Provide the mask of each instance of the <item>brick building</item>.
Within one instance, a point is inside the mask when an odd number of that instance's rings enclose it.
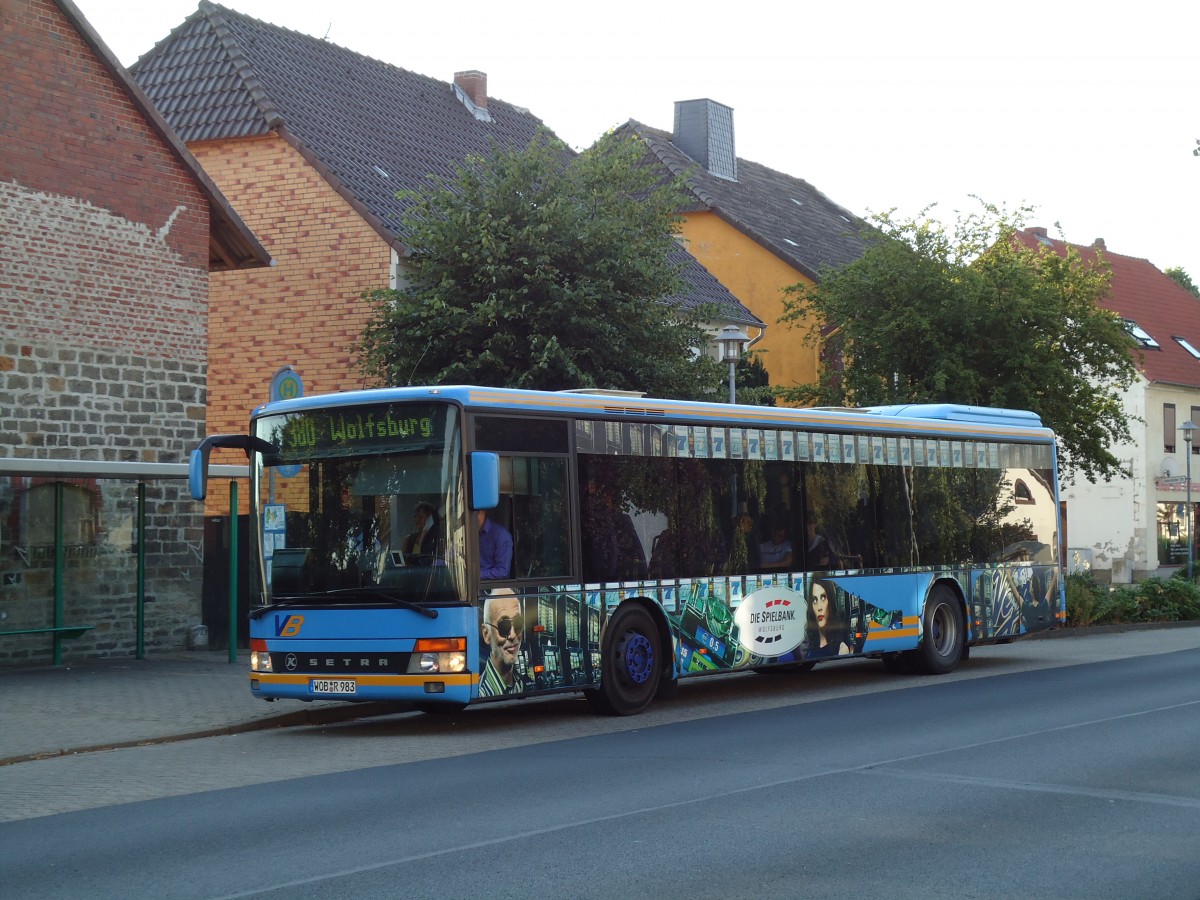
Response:
[[[269,256],[69,0],[4,0],[4,29],[0,29],[1,103],[0,179],[0,432],[0,662],[44,662],[52,644],[57,658],[62,634],[13,634],[56,625],[56,615],[91,627],[64,647],[73,658],[127,653],[134,648],[138,482],[145,484],[146,530],[146,647],[183,647],[187,628],[200,620],[201,510],[180,482],[153,479],[156,466],[182,463],[205,432],[207,350],[206,325],[209,272],[268,266]],[[91,477],[65,478],[53,473],[66,470]]]
[[[360,298],[363,292],[396,285],[404,276],[407,253],[403,224],[406,203],[396,192],[425,188],[433,177],[449,178],[468,156],[487,156],[493,146],[525,147],[544,125],[524,108],[489,95],[486,74],[474,70],[456,73],[452,84],[392,66],[323,40],[263,22],[206,0],[201,0],[198,10],[130,67],[132,74],[271,253],[277,265],[269,270],[223,273],[212,278],[208,433],[245,431],[251,408],[267,400],[272,375],[285,366],[294,366],[310,395],[365,387],[352,352],[372,311]],[[688,296],[677,300],[681,306],[710,303],[720,309],[721,322],[757,328],[763,324],[690,257],[680,254]],[[219,515],[230,505],[224,484],[214,482],[209,493],[209,515]]]

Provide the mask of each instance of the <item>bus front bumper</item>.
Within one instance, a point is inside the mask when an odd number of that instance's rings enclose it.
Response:
[[[249,672],[250,688],[253,695],[265,699],[278,699],[352,701],[404,701],[418,703],[430,702],[464,704],[470,702],[479,676],[471,673],[454,674],[378,675],[356,674],[351,675]]]

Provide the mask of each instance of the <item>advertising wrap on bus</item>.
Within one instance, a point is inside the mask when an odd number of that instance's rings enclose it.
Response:
[[[798,671],[832,660],[870,657],[897,671],[949,672],[979,643],[1006,641],[1062,623],[1064,615],[1055,437],[1029,412],[940,405],[851,410],[800,410],[469,387],[384,389],[274,402],[255,410],[248,434],[210,437],[193,456],[193,491],[202,496],[204,470],[212,447],[242,448],[252,460],[251,690],[265,698],[403,699],[434,712],[478,701],[581,690],[602,713],[631,714],[670,694],[680,678],[720,671]]]

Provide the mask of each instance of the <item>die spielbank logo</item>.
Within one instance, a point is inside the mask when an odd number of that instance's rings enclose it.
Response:
[[[739,641],[750,652],[762,657],[777,657],[792,650],[800,644],[805,637],[806,623],[805,607],[803,595],[787,587],[772,586],[763,588],[748,595],[738,607],[735,614],[735,620],[739,628]]]

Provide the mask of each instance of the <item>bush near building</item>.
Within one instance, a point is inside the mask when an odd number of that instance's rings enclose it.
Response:
[[[1140,624],[1200,620],[1200,587],[1181,570],[1169,578],[1152,577],[1134,585],[1113,586],[1095,581],[1090,573],[1075,573],[1067,576],[1066,584],[1068,628],[1113,624]]]

